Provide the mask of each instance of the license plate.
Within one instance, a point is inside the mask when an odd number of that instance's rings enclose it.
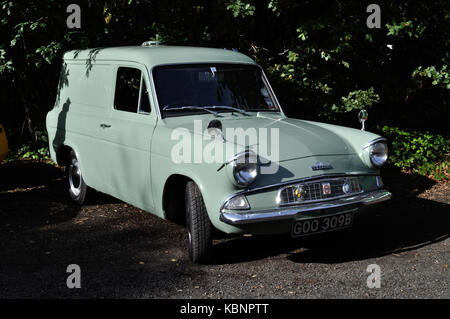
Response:
[[[295,237],[318,233],[326,232],[346,228],[351,227],[353,223],[353,210],[349,211],[327,216],[302,220],[294,222],[292,226],[291,236]]]

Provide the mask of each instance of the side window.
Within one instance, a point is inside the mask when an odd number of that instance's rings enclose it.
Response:
[[[136,113],[150,113],[150,106],[147,89],[143,78],[142,73],[139,69],[128,67],[119,67],[117,73],[115,97],[114,104],[114,108],[121,111]]]
[[[141,113],[145,113],[147,114],[151,112],[150,102],[149,101],[149,97],[145,82],[143,78],[142,77],[141,85],[142,83],[141,92],[140,105],[139,112]]]

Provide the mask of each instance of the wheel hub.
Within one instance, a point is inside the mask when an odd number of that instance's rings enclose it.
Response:
[[[74,163],[69,166],[69,180],[70,188],[72,192],[75,196],[79,195],[81,191],[81,171],[79,167],[77,162]]]

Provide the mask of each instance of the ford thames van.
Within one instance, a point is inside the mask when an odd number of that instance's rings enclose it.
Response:
[[[262,69],[250,58],[240,53],[221,49],[166,46],[146,43],[142,46],[103,48],[71,51],[64,54],[55,105],[46,118],[51,157],[57,164],[67,166],[68,193],[76,203],[83,204],[90,188],[106,193],[162,218],[183,223],[187,226],[189,256],[195,262],[207,262],[211,256],[214,229],[231,234],[288,234],[295,237],[352,227],[354,217],[390,198],[391,194],[384,188],[380,175],[380,167],[386,162],[388,153],[386,140],[381,136],[362,130],[286,117]]]

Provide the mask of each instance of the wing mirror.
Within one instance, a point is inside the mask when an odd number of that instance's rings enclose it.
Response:
[[[363,123],[362,124],[362,126],[361,130],[365,131],[365,122],[368,118],[368,112],[364,109],[363,109],[359,112],[358,116],[359,122]]]

